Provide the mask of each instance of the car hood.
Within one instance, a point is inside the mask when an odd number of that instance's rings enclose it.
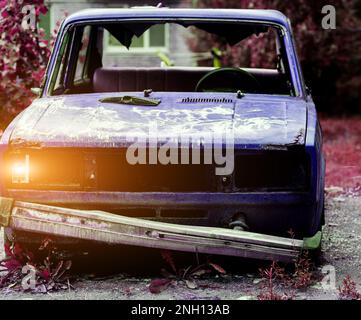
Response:
[[[118,147],[127,145],[133,136],[148,135],[157,136],[159,143],[175,135],[194,137],[207,132],[221,132],[227,130],[234,135],[234,143],[240,147],[275,146],[283,146],[297,144],[304,144],[306,128],[306,104],[304,100],[291,97],[283,97],[267,95],[248,95],[240,99],[236,98],[235,94],[186,93],[153,93],[151,98],[158,98],[162,102],[157,106],[142,106],[124,105],[113,103],[103,103],[98,100],[107,97],[119,96],[122,94],[104,93],[102,94],[85,94],[61,96],[38,99],[24,111],[14,126],[10,138],[10,144],[15,145],[47,146],[60,147]],[[129,95],[142,97],[138,94],[126,93]]]

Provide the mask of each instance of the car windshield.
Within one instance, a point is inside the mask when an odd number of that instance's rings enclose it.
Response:
[[[283,44],[281,30],[275,26],[253,23],[236,23],[213,21],[192,21],[172,22],[158,21],[93,23],[88,25],[81,25],[70,28],[63,40],[48,92],[52,95],[84,93],[111,92],[140,92],[147,90],[162,92],[235,92],[262,94],[295,95]]]

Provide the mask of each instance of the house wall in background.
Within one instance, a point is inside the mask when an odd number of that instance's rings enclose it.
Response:
[[[77,11],[88,8],[118,8],[134,6],[152,5],[156,5],[161,2],[165,7],[192,7],[195,0],[122,0],[106,0],[108,1],[100,0],[45,0],[49,10],[50,27],[52,31],[56,27],[56,22],[63,19],[65,12],[71,14]]]
[[[49,9],[47,15],[41,19],[41,25],[49,35],[56,27],[57,22],[63,20],[66,14],[71,14],[83,9],[92,8],[125,8],[133,6],[156,5],[160,2],[166,7],[192,7],[194,0],[170,0],[166,1],[158,0],[135,0],[121,1],[85,0],[48,0],[46,3]],[[136,66],[143,67],[156,66],[161,64],[156,52],[145,51],[134,53],[129,53],[125,51],[119,52],[109,51],[105,48],[103,61],[105,66],[133,66],[136,60]],[[165,51],[166,55],[167,52],[176,53],[172,59],[176,65],[191,65],[192,61],[189,58],[189,51],[184,34],[179,26],[170,26],[168,32],[172,35]]]

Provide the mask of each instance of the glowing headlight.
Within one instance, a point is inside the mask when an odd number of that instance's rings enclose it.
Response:
[[[12,183],[16,183],[25,184],[30,182],[30,164],[29,155],[25,155],[25,156],[24,160],[19,160],[12,165],[11,167],[12,179]]]

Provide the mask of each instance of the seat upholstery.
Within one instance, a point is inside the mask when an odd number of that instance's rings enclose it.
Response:
[[[189,92],[194,91],[199,80],[208,72],[212,70],[212,68],[144,68],[121,68],[99,68],[95,71],[93,79],[93,86],[94,92],[111,92],[134,91],[142,91],[146,89],[152,89],[155,91],[180,91]]]
[[[198,82],[203,76],[214,69],[210,67],[196,67],[182,68],[178,67],[160,68],[134,68],[115,67],[111,68],[97,68],[93,77],[93,92],[138,92],[147,89],[158,91],[191,92],[195,91]],[[271,94],[289,94],[289,90],[285,76],[276,70],[270,69],[247,69],[242,69],[249,72],[256,78],[260,85],[260,93]]]

